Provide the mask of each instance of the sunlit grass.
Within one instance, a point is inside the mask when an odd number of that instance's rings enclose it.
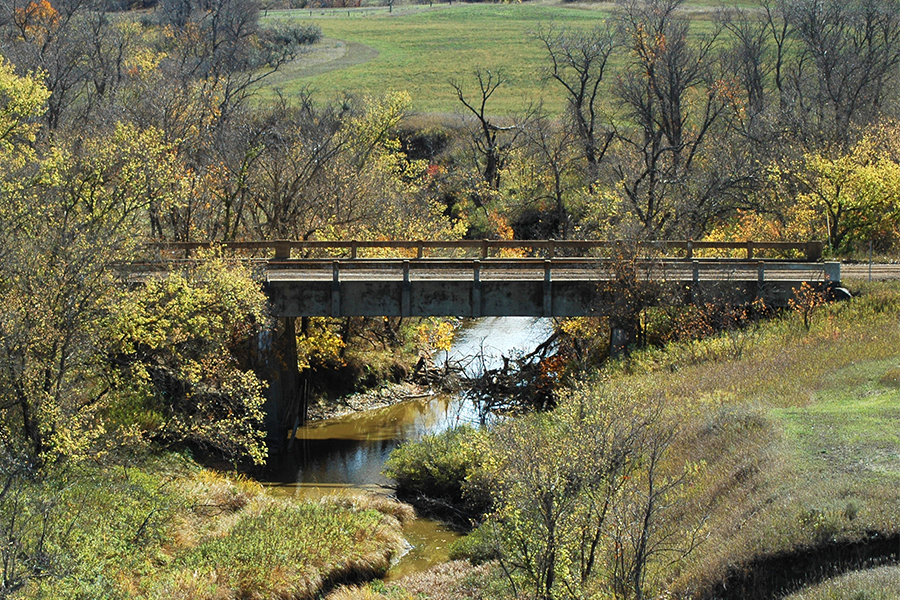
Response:
[[[43,502],[54,526],[46,549],[50,560],[65,567],[51,571],[49,577],[35,578],[18,598],[120,597],[153,599],[284,598],[313,598],[334,582],[375,578],[383,574],[403,546],[399,522],[413,517],[409,508],[383,498],[348,497],[305,502],[269,497],[258,483],[240,477],[228,478],[187,464],[173,465],[171,461],[126,469],[85,468],[78,473],[61,474],[34,491],[45,494],[55,491],[54,505]],[[65,536],[57,537],[56,531],[66,531]]]
[[[900,597],[900,567],[890,566],[850,573],[796,593],[786,597],[785,600],[893,600]]]
[[[502,72],[506,81],[491,98],[487,111],[497,115],[510,115],[522,112],[527,106],[543,100],[545,109],[554,114],[563,112],[565,99],[554,86],[546,87],[543,74],[547,66],[546,50],[532,34],[543,26],[590,29],[609,17],[612,4],[603,3],[584,5],[528,2],[520,4],[435,4],[434,8],[403,6],[389,14],[386,9],[269,11],[262,23],[310,21],[320,26],[327,40],[265,82],[263,97],[271,97],[277,89],[289,97],[304,89],[311,89],[318,100],[333,101],[345,92],[357,95],[381,95],[388,91],[408,91],[412,98],[412,111],[426,113],[457,113],[462,108],[448,80],[458,80],[471,94],[476,91],[473,72],[478,69]],[[707,21],[712,9],[697,3],[690,10],[699,31],[709,29]]]

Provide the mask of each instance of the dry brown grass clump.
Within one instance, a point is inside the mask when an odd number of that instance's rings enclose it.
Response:
[[[420,598],[424,597],[430,600],[480,600],[486,597],[487,582],[495,566],[489,563],[473,567],[469,562],[457,560],[438,565],[426,571],[410,575],[394,582],[393,586],[407,592],[414,598]]]
[[[373,493],[366,494],[341,494],[325,496],[321,501],[350,510],[358,511],[365,510],[373,510],[394,517],[401,524],[408,523],[416,518],[415,510],[411,505],[403,503],[384,495]]]

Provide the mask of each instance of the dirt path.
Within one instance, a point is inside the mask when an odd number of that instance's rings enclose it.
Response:
[[[379,56],[378,50],[361,43],[325,38],[310,51],[301,55],[267,79],[267,86],[274,87],[291,82],[297,79],[310,77],[372,61]]]

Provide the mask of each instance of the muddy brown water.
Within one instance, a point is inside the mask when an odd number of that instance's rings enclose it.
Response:
[[[391,451],[403,442],[413,440],[425,434],[436,433],[461,424],[480,424],[479,409],[461,396],[436,394],[427,398],[411,400],[383,408],[313,423],[299,430],[293,447],[287,452],[269,486],[274,494],[314,499],[326,494],[357,493],[361,491],[389,494],[393,482],[382,474],[383,466]],[[471,375],[502,365],[502,357],[529,352],[550,336],[552,325],[550,320],[527,317],[479,318],[460,328],[449,353],[436,357],[436,362],[452,361]],[[448,545],[460,535],[436,521],[420,518],[404,526],[404,534],[411,548],[387,574],[390,580],[447,560]]]

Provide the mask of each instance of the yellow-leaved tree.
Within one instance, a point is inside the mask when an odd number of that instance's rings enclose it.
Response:
[[[900,144],[897,140],[898,126],[894,123],[873,128],[846,154],[833,157],[818,152],[805,155],[805,170],[800,177],[806,189],[797,199],[798,208],[807,210],[814,215],[816,230],[822,233],[831,247],[837,251],[846,251],[861,243],[872,241],[877,246],[889,250],[900,238],[900,222]]]
[[[900,241],[900,148],[898,123],[885,123],[872,128],[849,151],[834,155],[824,151],[806,153],[798,164],[790,167],[771,165],[768,170],[768,186],[757,193],[756,203],[763,209],[754,211],[738,211],[736,216],[713,230],[707,239],[762,240],[784,241],[825,240],[834,252],[845,252],[867,246],[870,241],[878,249],[889,251]]]
[[[104,415],[117,429],[117,438],[137,444],[153,441],[166,445],[183,443],[236,460],[248,459],[260,465],[267,457],[262,426],[263,384],[251,368],[254,355],[253,337],[267,322],[267,299],[247,267],[210,256],[193,266],[111,296],[104,334],[110,341],[106,348],[106,380],[112,397]]]
[[[239,368],[233,354],[222,350],[237,348],[250,323],[263,323],[260,284],[215,262],[193,279],[174,275],[165,284],[153,282],[130,291],[117,267],[139,256],[154,206],[179,202],[181,175],[171,146],[158,131],[122,125],[89,137],[39,144],[38,126],[48,94],[34,76],[16,76],[11,66],[0,62],[0,355],[0,460],[6,467],[34,473],[60,462],[101,457],[120,440],[121,426],[138,418],[122,416],[136,389],[148,389],[146,373],[169,373],[180,385],[203,391],[203,401],[219,402],[226,397],[242,404],[222,408],[226,417],[204,428],[195,426],[203,411],[186,406],[161,410],[166,428],[147,429],[148,437],[166,442],[192,440],[234,456],[247,456],[259,462],[263,456],[255,429],[259,422],[260,385],[253,374]],[[165,352],[154,356],[152,367],[124,369],[125,346],[138,340],[149,348],[155,338],[168,340]],[[191,354],[174,342],[186,336],[200,347]],[[125,314],[136,318],[121,326]]]

